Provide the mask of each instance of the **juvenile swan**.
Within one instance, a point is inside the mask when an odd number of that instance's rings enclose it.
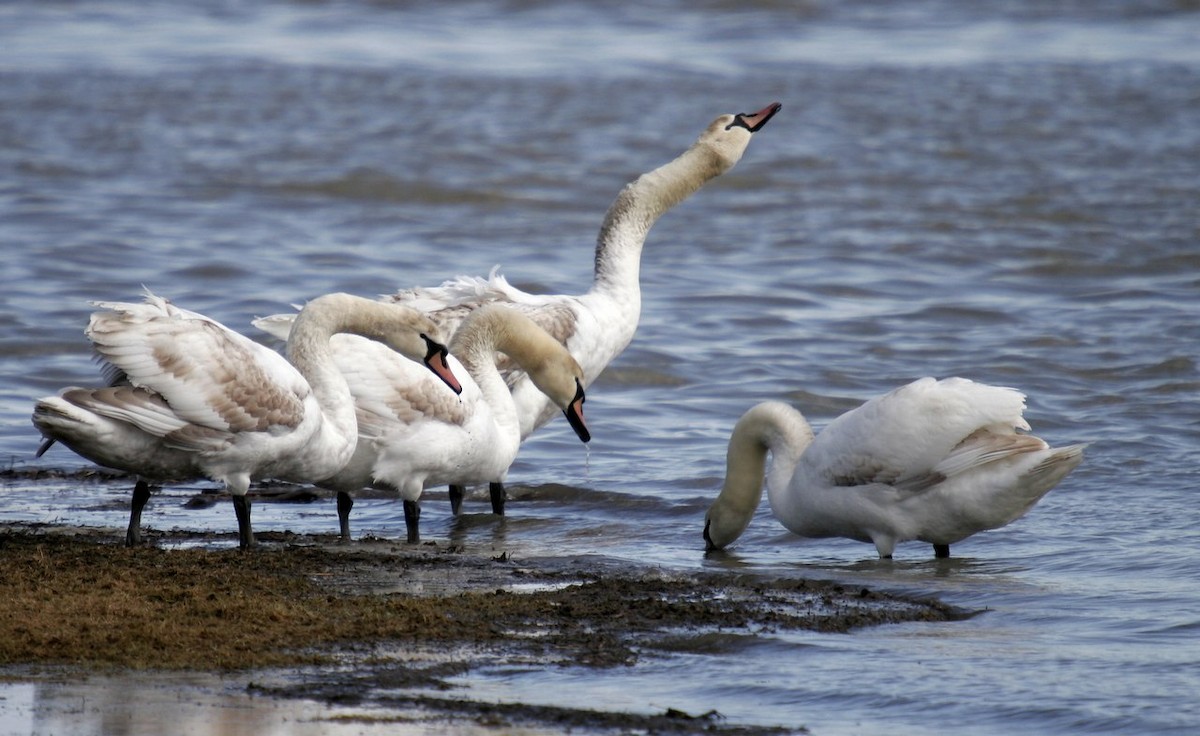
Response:
[[[583,386],[587,388],[633,339],[640,317],[641,297],[639,278],[641,253],[650,228],[665,213],[691,196],[707,183],[730,169],[739,161],[754,135],[780,110],[780,103],[773,103],[752,114],[722,115],[713,120],[691,146],[675,160],[640,176],[624,187],[606,213],[595,247],[593,286],[583,295],[535,295],[513,287],[494,268],[489,279],[461,276],[437,287],[403,290],[388,299],[427,312],[442,328],[445,334],[452,334],[464,317],[480,305],[495,302],[509,304],[527,315],[570,351],[584,371]],[[500,368],[513,393],[522,441],[556,414],[558,408],[519,367],[505,362]],[[257,327],[285,339],[289,315],[278,315],[256,322]],[[492,488],[493,512],[503,514],[503,489]],[[462,488],[451,487],[451,501],[456,514],[461,502]]]
[[[398,490],[403,500],[409,542],[419,542],[419,497],[426,486],[449,484],[501,483],[518,452],[521,439],[515,405],[495,362],[498,350],[511,358],[565,415],[582,442],[591,440],[583,415],[583,371],[566,349],[526,316],[506,305],[490,304],[475,310],[462,322],[450,342],[450,363],[462,382],[462,394],[456,398],[410,362],[369,341],[348,334],[333,339],[335,361],[349,381],[357,410],[360,439],[351,461],[339,473],[317,484],[337,490],[341,538],[349,540],[350,492],[371,484]]]
[[[275,478],[306,483],[333,474],[351,458],[358,438],[352,396],[330,353],[330,336],[349,331],[380,342],[424,364],[456,391],[460,386],[446,362],[447,350],[428,336],[438,334],[436,324],[415,310],[335,293],[311,301],[296,318],[285,358],[206,317],[177,307],[147,290],[144,303],[98,303],[85,332],[108,367],[113,384],[103,388],[70,388],[36,403],[31,421],[47,439],[38,452],[39,456],[56,440],[94,463],[138,474],[126,538],[130,546],[140,542],[140,516],[150,492],[145,478],[161,481],[206,477],[223,483],[232,495],[242,548],[254,545],[247,492],[252,479]]]
[[[1002,527],[1022,516],[1082,461],[1084,444],[1051,448],[1040,438],[1015,431],[1031,429],[1022,416],[1026,397],[1015,389],[994,387],[959,378],[923,378],[874,399],[832,421],[816,438],[802,414],[781,402],[765,402],[749,409],[735,425],[728,449],[727,478],[718,497],[706,514],[704,537],[708,551],[726,547],[744,533],[761,499],[766,455],[772,454],[772,466],[765,479],[772,513],[788,530],[803,537],[842,537],[874,543],[881,558],[890,558],[897,543],[915,539],[933,544],[936,557],[949,557],[949,546],[981,531]]]

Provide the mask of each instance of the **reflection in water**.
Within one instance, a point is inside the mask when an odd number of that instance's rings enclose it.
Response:
[[[47,681],[0,685],[0,734],[72,734],[76,736],[120,736],[124,734],[170,734],[212,736],[252,733],[261,736],[272,734],[330,734],[351,733],[351,729],[330,721],[331,709],[308,701],[283,701],[249,696],[240,691],[245,683],[232,683],[213,676],[174,676],[157,673],[153,675],[135,674],[92,678],[82,681]],[[352,731],[359,734],[362,729],[356,726]]]
[[[141,736],[147,734],[170,734],[174,736],[352,736],[412,734],[467,736],[494,734],[495,730],[468,719],[453,719],[414,709],[338,707],[300,699],[280,699],[247,695],[251,680],[241,677],[220,678],[214,675],[149,673],[130,673],[75,681],[45,680],[29,683],[0,683],[0,736],[68,735],[75,736]],[[535,735],[557,733],[529,726],[505,733]],[[253,683],[263,684],[264,673],[257,673]]]

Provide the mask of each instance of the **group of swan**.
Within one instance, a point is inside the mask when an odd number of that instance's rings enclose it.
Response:
[[[645,239],[658,218],[738,163],[752,138],[782,107],[776,102],[752,114],[722,115],[713,120],[690,147],[674,160],[642,175],[624,187],[608,209],[597,238],[593,286],[583,295],[537,295],[518,290],[493,271],[490,279],[459,277],[436,287],[404,290],[384,300],[417,308],[435,321],[446,334],[454,334],[466,316],[484,304],[502,304],[521,313],[565,347],[582,368],[581,386],[586,389],[633,338],[641,313],[640,260]],[[502,350],[500,372],[508,386],[519,430],[489,451],[496,453],[485,461],[488,468],[511,465],[520,442],[551,419],[563,405],[532,378],[527,367],[516,355]],[[473,471],[456,480],[447,468],[424,474],[426,486],[447,482],[454,512],[458,513],[465,485],[488,481],[494,514],[504,513],[504,473]],[[392,412],[382,406],[393,392],[392,385],[377,376],[346,372],[361,415],[374,415],[367,423],[392,420]],[[338,508],[343,538],[349,538],[348,516],[352,503],[349,491],[362,487],[369,478],[368,448],[381,445],[374,436],[348,470],[321,484],[338,490]],[[409,540],[418,538],[417,469],[398,475],[394,468],[388,475],[403,478],[412,490],[376,474],[376,480],[402,489]],[[342,366],[363,365],[369,361],[362,351],[372,348],[365,340],[339,339],[334,352]],[[425,440],[406,430],[389,436],[412,437],[402,452],[389,453],[392,458],[423,453],[429,458],[443,454],[428,432]],[[254,325],[284,340],[292,314],[261,318]],[[397,360],[373,349],[371,356],[388,364],[379,370],[398,371]],[[440,418],[422,424],[450,430]]]
[[[419,498],[425,486],[487,483],[499,487],[518,452],[521,436],[516,404],[497,365],[497,352],[509,357],[554,406],[562,410],[581,441],[591,441],[582,413],[585,373],[565,347],[518,310],[500,303],[478,305],[459,325],[450,344],[450,364],[464,386],[459,397],[446,393],[411,361],[380,344],[348,333],[332,339],[334,361],[349,383],[357,413],[360,440],[349,463],[330,476],[314,480],[317,485],[337,490],[341,538],[350,540],[349,513],[353,503],[351,492],[375,484],[398,490],[403,502],[409,543],[419,541]]]
[[[561,410],[582,442],[591,439],[582,411],[586,388],[631,341],[640,317],[640,256],[648,232],[660,216],[737,163],[752,138],[781,108],[775,103],[753,114],[721,115],[681,156],[627,184],[609,208],[597,239],[593,287],[583,295],[533,295],[515,288],[494,271],[487,279],[459,277],[434,288],[409,289],[377,302],[337,293],[312,300],[297,314],[275,315],[254,323],[287,341],[287,359],[215,322],[148,293],[144,304],[102,303],[86,333],[111,368],[110,385],[94,389],[71,388],[36,403],[32,421],[46,438],[39,455],[57,440],[92,462],[138,474],[126,540],[138,544],[149,479],[163,481],[207,477],[222,482],[232,494],[243,548],[254,544],[246,492],[252,480],[270,478],[314,483],[337,490],[340,534],[348,540],[352,492],[370,484],[396,489],[402,496],[409,542],[419,540],[419,496],[430,485],[447,485],[457,514],[466,484],[489,483],[493,512],[504,513],[504,478],[523,440]],[[727,481],[705,518],[704,537],[709,550],[722,549],[740,537],[760,503],[767,453],[773,456],[766,487],[772,511],[788,529],[805,537],[842,536],[874,543],[881,557],[890,557],[897,542],[919,539],[933,544],[937,556],[948,556],[950,544],[1017,519],[1082,460],[1082,445],[1053,449],[1025,431],[1023,394],[961,379],[921,379],[836,419],[816,438],[799,412],[779,402],[760,403],[739,420],[729,443]],[[448,350],[435,339],[443,334],[453,335]]]

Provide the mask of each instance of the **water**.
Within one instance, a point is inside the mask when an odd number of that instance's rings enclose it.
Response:
[[[765,634],[715,643],[711,653],[655,656],[622,671],[477,672],[461,680],[471,696],[646,710],[720,711],[733,722],[805,725],[817,733],[1193,733],[1200,724],[1200,609],[1195,410],[1200,370],[1200,15],[1186,2],[804,3],[649,2],[631,10],[614,3],[130,3],[104,3],[13,3],[0,6],[0,458],[18,467],[84,467],[61,447],[34,461],[33,399],[98,377],[82,333],[90,299],[135,299],[142,285],[252,334],[250,319],[334,289],[370,296],[499,265],[518,286],[579,294],[590,284],[592,247],[602,214],[625,181],[676,156],[716,114],[785,103],[737,167],[658,222],[643,253],[643,317],[636,340],[589,392],[590,452],[558,421],[535,435],[513,468],[510,516],[496,521],[478,495],[455,523],[440,493],[425,502],[424,533],[517,555],[597,555],[687,571],[711,566],[824,578],[927,594],[985,613],[958,624],[894,626],[847,635]],[[1027,391],[1031,425],[1053,444],[1092,441],[1086,462],[1018,524],[956,544],[951,562],[934,562],[926,545],[902,545],[893,562],[875,561],[869,544],[790,538],[764,509],[727,559],[701,557],[701,516],[719,486],[728,431],[743,410],[767,397],[791,400],[818,426],[867,398],[921,375],[962,375]],[[123,526],[126,485],[66,483],[0,488],[0,519]],[[197,485],[167,489],[146,512],[147,527],[233,531],[229,508],[183,509]],[[332,501],[303,506],[259,504],[256,528],[333,532]],[[358,532],[400,536],[399,507],[383,499],[363,499],[354,511]]]

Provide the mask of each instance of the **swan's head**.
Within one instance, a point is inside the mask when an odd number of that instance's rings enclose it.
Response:
[[[564,345],[517,308],[492,302],[473,310],[460,325],[451,342],[451,348],[460,361],[474,365],[479,370],[496,370],[496,352],[504,353],[525,371],[533,385],[564,412],[573,429],[582,441],[590,442],[590,435],[583,417],[584,389],[584,374],[582,368]]]
[[[698,140],[696,145],[706,146],[715,152],[723,169],[731,168],[741,157],[749,143],[752,135],[763,127],[781,108],[781,103],[775,102],[754,113],[742,113],[721,115],[712,122]]]
[[[531,380],[544,393],[563,411],[571,427],[582,442],[590,442],[591,436],[584,417],[583,406],[586,399],[583,383],[583,371],[576,361],[564,350],[561,355],[543,362],[539,369],[529,372]]]
[[[400,305],[377,303],[389,312],[384,319],[379,320],[376,339],[410,359],[421,362],[458,395],[463,388],[448,364],[448,349],[440,340],[440,329],[428,316],[416,310]]]
[[[719,498],[709,509],[706,514],[703,535],[707,552],[723,549],[741,536],[751,521],[753,514],[746,514],[743,509],[736,508],[725,499]]]
[[[795,468],[796,460],[813,439],[812,432],[800,412],[783,402],[768,401],[757,404],[744,413],[734,427],[727,451],[727,472],[721,492],[706,514],[703,536],[708,550],[722,549],[739,538],[751,522],[762,499],[767,454],[771,453],[774,458],[771,471],[767,476],[767,485],[779,488],[786,487]]]
[[[576,392],[570,403],[564,411],[570,425],[584,444],[590,441],[590,432],[587,427],[583,415],[583,405],[586,399],[581,379],[576,378]]]
[[[425,333],[419,334],[426,346],[426,354],[422,362],[456,394],[461,394],[462,386],[454,375],[448,363],[448,350],[445,345],[432,339]]]

